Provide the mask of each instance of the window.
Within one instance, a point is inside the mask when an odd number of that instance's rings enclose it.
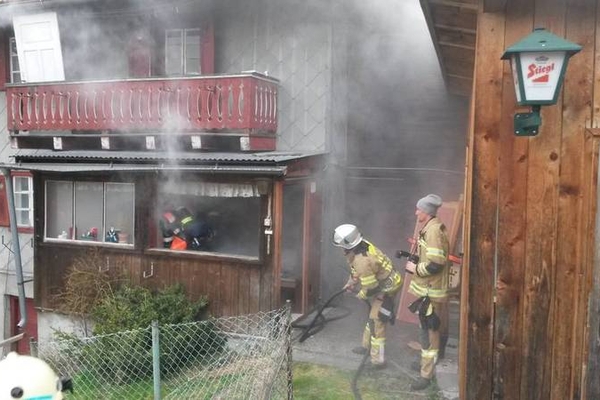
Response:
[[[165,34],[165,63],[166,75],[171,76],[196,75],[201,74],[201,33],[200,29],[168,29]]]
[[[134,183],[126,183],[79,181],[75,182],[67,181],[46,181],[46,239],[53,239],[125,244],[133,245],[134,231],[135,199],[134,193],[135,189]]]
[[[155,215],[155,226],[150,229],[156,231],[155,246],[173,250],[204,251],[259,258],[260,240],[261,198],[255,185],[196,182],[189,181],[176,183],[170,181],[158,187],[157,209]]]
[[[32,178],[29,176],[14,175],[13,178],[14,201],[17,224],[17,228],[33,228],[33,193]]]
[[[10,55],[9,59],[10,73],[10,83],[22,83],[18,56],[16,42],[15,38],[11,37],[9,40],[9,49]]]

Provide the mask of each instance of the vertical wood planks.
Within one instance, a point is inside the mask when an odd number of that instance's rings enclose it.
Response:
[[[476,62],[476,78],[474,88],[474,104],[475,110],[472,135],[472,187],[471,210],[468,245],[470,249],[467,266],[469,270],[468,289],[469,293],[466,340],[466,358],[469,362],[469,370],[462,386],[468,388],[465,399],[482,400],[490,397],[492,388],[492,352],[493,304],[496,220],[498,157],[498,145],[500,122],[500,106],[502,91],[502,82],[503,64],[498,60],[504,49],[504,16],[499,14],[485,14],[479,13]]]
[[[558,206],[557,222],[558,228],[556,282],[554,296],[554,336],[552,352],[552,377],[551,398],[559,400],[574,397],[579,391],[579,381],[575,390],[573,378],[582,371],[574,360],[575,345],[582,340],[575,331],[583,332],[582,326],[575,326],[577,315],[581,312],[578,293],[581,288],[581,245],[584,240],[582,229],[583,222],[581,213],[582,207],[581,195],[582,189],[582,154],[584,149],[585,123],[591,119],[592,83],[594,52],[594,36],[590,33],[595,31],[595,0],[569,0],[566,12],[566,39],[584,46],[582,51],[570,60],[564,83],[563,114]]]
[[[558,176],[560,163],[561,116],[562,95],[555,106],[542,107],[542,123],[539,135],[529,140],[529,164],[527,194],[525,286],[523,293],[524,301],[522,320],[524,329],[523,338],[523,358],[520,370],[521,376],[521,399],[548,399],[550,394],[550,354],[552,347],[552,323],[553,319],[552,298],[555,282],[557,229],[556,222],[556,215],[558,207]],[[560,37],[564,32],[564,17],[565,7],[564,0],[536,0],[534,27],[541,26]]]
[[[526,222],[528,174],[528,156],[529,142],[528,138],[514,136],[514,114],[517,109],[515,93],[510,62],[503,61],[502,119],[500,123],[498,191],[497,275],[496,282],[497,298],[494,321],[494,348],[493,399],[519,399],[520,394],[523,328],[522,314],[523,310],[523,293],[525,270]],[[533,26],[534,0],[512,1],[508,2],[506,23],[505,48],[531,33]]]
[[[580,390],[582,399],[591,399],[600,398],[600,381],[596,378],[600,373],[600,332],[599,321],[600,311],[599,307],[600,301],[600,271],[595,264],[594,260],[598,249],[596,245],[598,236],[597,225],[597,218],[591,218],[597,215],[598,171],[600,140],[599,131],[594,132],[587,130],[585,138],[585,151],[583,157],[584,163],[583,176],[584,180],[583,187],[583,218],[585,225],[582,231],[592,233],[583,239],[584,246],[582,250],[583,256],[582,265],[585,270],[582,277],[583,284],[579,294],[580,298],[579,303],[582,310],[580,319],[574,325],[584,327],[580,345],[575,345],[575,354],[579,359],[576,367],[581,365],[580,375],[574,373],[575,392]],[[577,387],[578,383],[582,385],[581,389]],[[583,384],[587,381],[587,385]]]

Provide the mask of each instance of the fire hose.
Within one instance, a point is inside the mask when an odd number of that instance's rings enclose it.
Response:
[[[367,350],[363,356],[359,365],[355,373],[351,382],[351,386],[354,396],[355,400],[362,400],[362,397],[358,388],[357,385],[358,380],[364,369],[367,360],[369,359],[371,350],[371,340],[369,340]],[[374,322],[372,319],[368,319],[368,324],[371,335],[371,339],[374,335]],[[368,312],[370,315],[370,310],[371,304],[366,300],[364,300],[368,307]]]
[[[322,330],[326,322],[328,322],[346,317],[350,314],[350,310],[344,308],[344,313],[334,317],[325,318],[322,314],[325,309],[339,296],[346,292],[345,288],[333,294],[323,305],[322,305],[315,308],[291,324],[293,328],[301,328],[303,330],[297,340],[301,343],[313,335]],[[352,380],[351,385],[355,400],[362,400],[360,392],[357,386],[357,383],[366,363],[370,356],[370,349],[371,345],[369,340],[369,344],[367,350],[362,359]],[[316,309],[317,311],[315,316],[307,325],[300,323],[309,317]],[[372,335],[374,330],[373,321],[369,320],[368,324]],[[370,304],[366,299],[365,301],[368,307],[368,312],[370,312]]]
[[[333,317],[325,318],[322,314],[325,309],[332,303],[335,298],[346,292],[346,289],[342,289],[331,296],[323,305],[315,307],[315,308],[292,323],[292,327],[302,329],[302,333],[299,335],[298,340],[301,344],[303,342],[311,336],[317,333],[323,329],[326,323],[343,318],[349,315],[350,311],[344,308],[345,313]],[[315,317],[306,325],[302,323],[305,319],[307,319],[316,309],[317,311]]]

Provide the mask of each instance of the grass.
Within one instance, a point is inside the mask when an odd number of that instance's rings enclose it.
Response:
[[[354,399],[351,383],[356,371],[345,370],[332,367],[308,363],[296,362],[293,366],[293,374],[294,396],[295,400],[349,400]],[[421,392],[410,392],[411,379],[398,373],[391,367],[383,371],[365,371],[358,380],[358,389],[363,400],[441,400],[436,386]],[[151,379],[143,380],[121,385],[117,384],[110,385],[102,384],[90,374],[83,373],[74,377],[75,387],[75,393],[66,398],[76,400],[95,400],[100,398],[108,400],[143,399],[153,399]],[[180,385],[175,382],[163,381],[163,395],[174,394],[173,390],[181,390],[189,395],[190,391],[199,390],[203,399],[218,398],[228,398],[220,396],[227,392],[228,387],[235,389],[234,383],[241,376],[230,371],[224,371],[224,375],[214,376],[209,379],[205,376],[192,382],[190,386],[186,384]],[[242,398],[234,396],[230,398]]]
[[[350,385],[356,371],[348,371],[326,366],[304,363],[294,363],[293,371],[294,383],[294,399],[299,400],[347,400],[355,398]],[[429,389],[421,392],[410,392],[410,386],[411,380],[398,374],[393,375],[388,372],[364,372],[358,380],[358,388],[363,400],[437,400],[441,398],[435,385]]]

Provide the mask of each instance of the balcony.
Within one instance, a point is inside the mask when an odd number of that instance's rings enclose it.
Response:
[[[29,131],[28,136],[34,136],[35,131],[70,131],[74,133],[100,134],[111,133],[132,134],[149,133],[163,135],[190,134],[194,133],[218,135],[222,133],[237,133],[251,137],[255,135],[274,138],[277,128],[277,80],[257,73],[244,73],[237,75],[220,75],[174,78],[154,78],[80,82],[55,82],[36,84],[7,85],[8,119],[8,128],[15,137],[22,131]]]

